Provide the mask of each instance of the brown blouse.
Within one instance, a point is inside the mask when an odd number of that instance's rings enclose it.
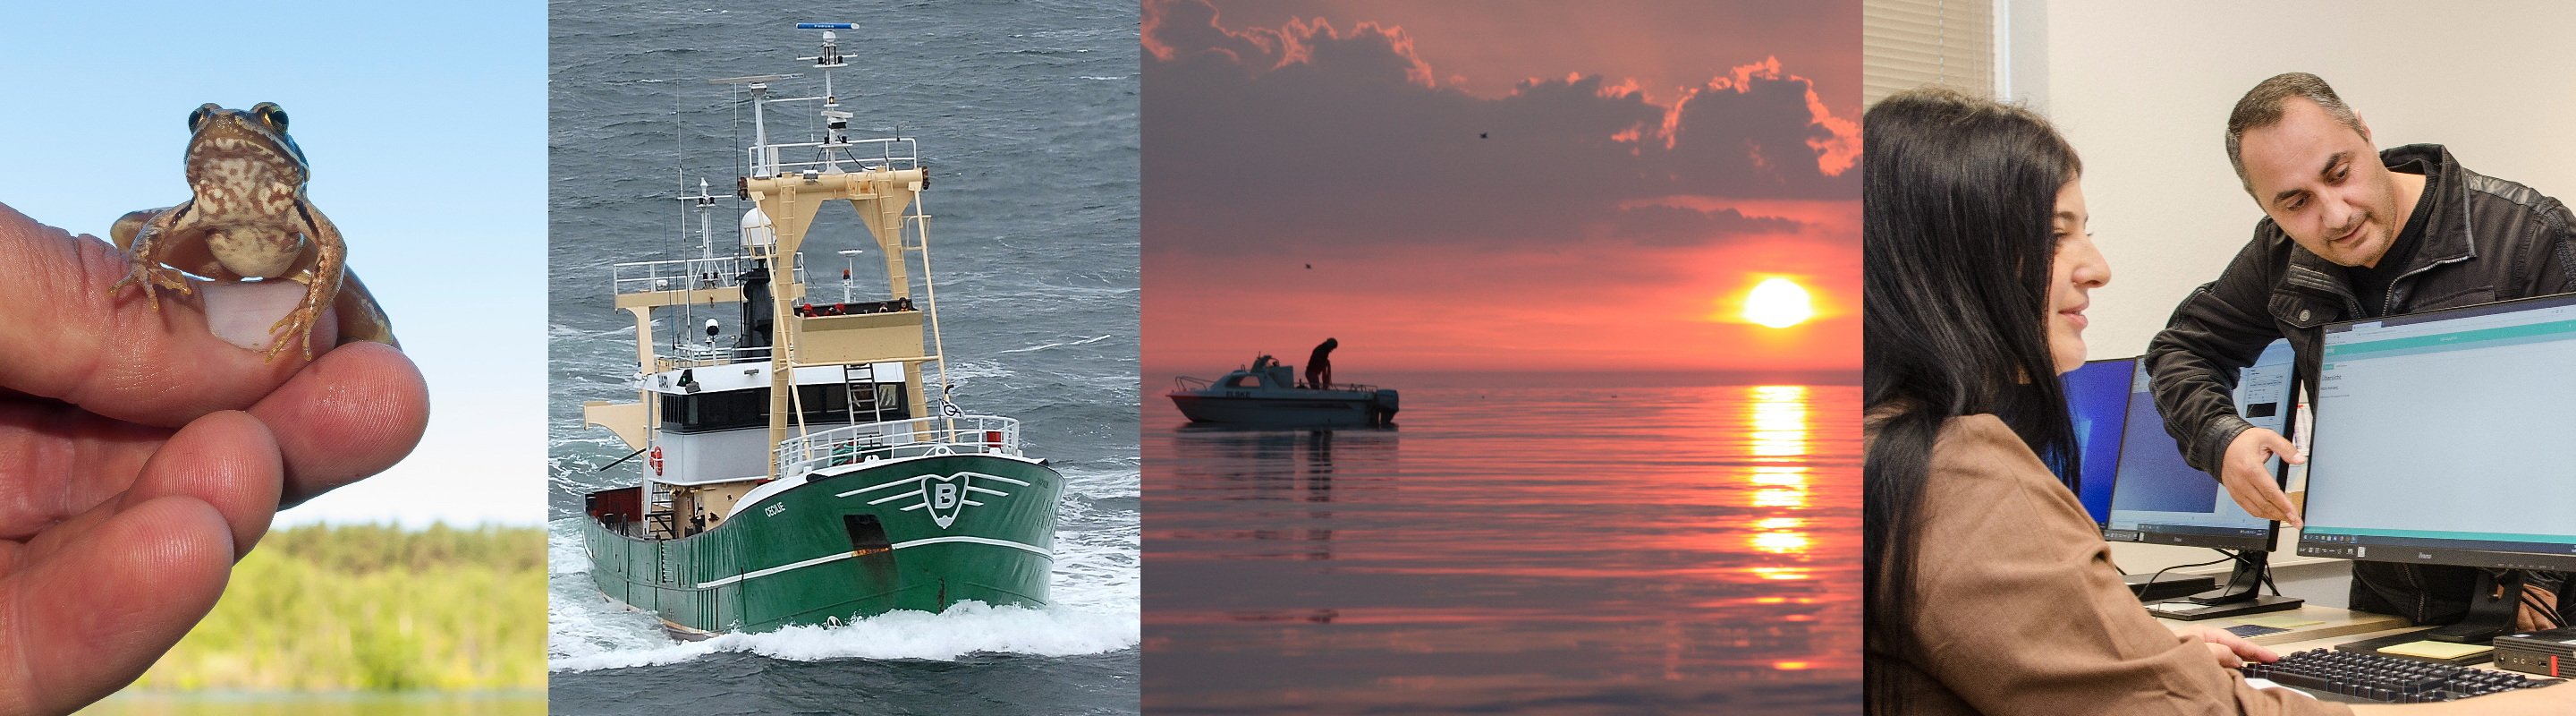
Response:
[[[2175,634],[2148,615],[2112,567],[2109,551],[2077,500],[2001,420],[1989,414],[1948,420],[1937,440],[1920,510],[1909,625],[1916,650],[1888,654],[1873,644],[1865,654],[1865,669],[1890,670],[1904,685],[1904,714],[2351,714],[2348,707],[2284,690],[2250,687],[2237,672],[2219,667],[2200,641]]]

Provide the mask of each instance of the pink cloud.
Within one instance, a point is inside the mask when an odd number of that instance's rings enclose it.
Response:
[[[1853,195],[1858,187],[1845,173],[1856,155],[1856,124],[1830,114],[1808,80],[1787,71],[1775,56],[1728,69],[1666,106],[1652,101],[1631,81],[1572,73],[1559,78],[1525,80],[1500,97],[1479,97],[1441,83],[1403,28],[1361,21],[1346,33],[1321,20],[1290,19],[1277,28],[1226,28],[1215,8],[1202,0],[1150,2],[1145,11],[1144,166],[1149,222],[1148,250],[1245,251],[1249,235],[1310,246],[1383,241],[1499,247],[1587,236],[1613,241],[1714,241],[1783,229],[1775,223],[1712,215],[1696,229],[1676,227],[1677,214],[1622,218],[1622,202],[1638,196],[1688,195],[1825,199]],[[1658,234],[1601,235],[1600,227],[1656,227]]]

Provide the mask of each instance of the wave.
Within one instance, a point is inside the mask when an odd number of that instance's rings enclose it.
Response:
[[[947,378],[952,381],[961,382],[978,378],[1005,378],[1017,375],[1016,371],[991,362],[975,360],[961,360],[946,364]]]
[[[574,575],[585,575],[590,568],[578,522],[579,518],[554,520],[549,524],[548,537],[549,576]]]
[[[1003,350],[996,352],[1001,354],[1031,352],[1057,347],[1086,345],[1109,339],[1117,334],[1105,334],[1103,335],[1066,342],[1054,342],[1023,348]]]
[[[741,653],[794,661],[819,661],[839,659],[907,659],[953,661],[977,653],[1010,653],[1043,656],[1069,656],[1116,651],[1136,646],[1140,641],[1139,615],[987,605],[979,602],[961,602],[938,614],[914,611],[893,612],[836,627],[791,627],[759,634],[724,634],[706,640],[636,649],[611,649],[550,659],[549,671],[574,672],[674,664],[717,653]]]

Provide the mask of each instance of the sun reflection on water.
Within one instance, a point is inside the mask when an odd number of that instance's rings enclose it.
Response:
[[[1809,435],[1808,389],[1803,386],[1759,386],[1749,389],[1749,453],[1756,463],[1747,475],[1751,507],[1784,511],[1805,509],[1809,504],[1809,466],[1805,465]],[[1748,569],[1762,580],[1801,580],[1809,578],[1811,571],[1800,563],[1814,545],[1803,518],[1777,513],[1756,519],[1747,541],[1755,551],[1794,559],[1791,564],[1754,565]]]
[[[1751,389],[1752,454],[1757,457],[1799,457],[1807,454],[1808,429],[1807,390],[1805,386],[1762,386]]]
[[[1810,545],[1810,541],[1804,532],[1789,531],[1760,532],[1753,537],[1754,546],[1763,551],[1775,554],[1802,554]]]

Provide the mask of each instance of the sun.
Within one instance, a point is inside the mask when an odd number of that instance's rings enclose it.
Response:
[[[1804,322],[1815,314],[1808,291],[1789,279],[1775,277],[1760,282],[1747,294],[1743,315],[1747,321],[1773,328],[1785,328]]]

